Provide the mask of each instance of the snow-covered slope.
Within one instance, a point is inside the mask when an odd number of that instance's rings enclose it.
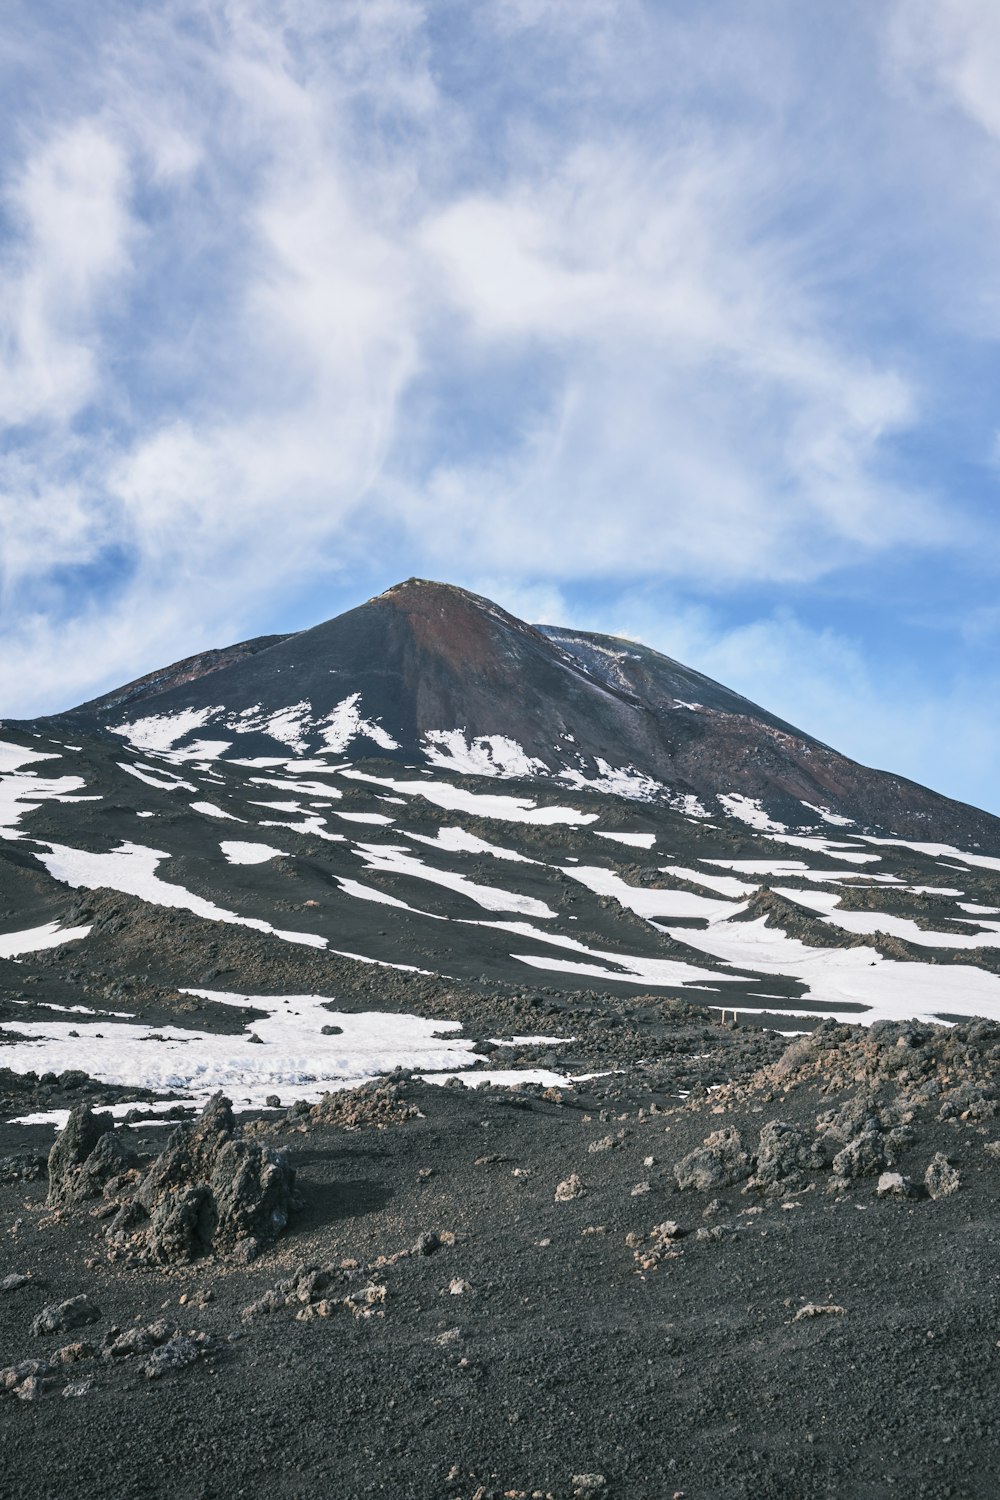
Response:
[[[707,680],[631,644],[533,628],[462,592],[414,582],[312,632],[201,659],[198,672],[167,670],[71,714],[0,731],[0,1063],[18,1072],[82,1068],[111,1084],[143,1084],[197,1098],[220,1086],[257,1105],[273,1094],[312,1097],[330,1086],[403,1064],[442,1078],[483,1058],[470,1037],[455,1036],[455,1016],[489,1012],[491,992],[570,1019],[539,1034],[572,1037],[571,1020],[601,995],[624,997],[639,1010],[683,1001],[795,1032],[822,1019],[1000,1017],[1000,848],[994,819],[853,764]],[[540,1068],[547,1081],[573,1075],[570,1051]]]

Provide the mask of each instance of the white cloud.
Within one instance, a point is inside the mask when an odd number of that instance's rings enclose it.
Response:
[[[555,360],[550,403],[498,459],[440,464],[414,503],[420,522],[446,549],[456,529],[472,555],[510,563],[524,536],[557,574],[636,573],[639,548],[649,570],[707,577],[806,577],[826,571],[854,549],[875,550],[901,539],[944,542],[949,532],[926,498],[903,493],[881,472],[883,444],[916,420],[916,395],[903,373],[842,348],[806,280],[794,237],[768,230],[783,159],[735,141],[704,138],[654,157],[631,143],[589,145],[496,193],[453,202],[426,223],[422,243],[440,267],[444,291],[467,318],[484,359],[535,342]]]
[[[48,48],[44,6],[36,19],[37,107],[23,99],[5,162],[0,257],[0,415],[11,437],[0,460],[0,708],[11,713],[53,708],[170,658],[255,631],[279,602],[346,571],[432,574],[468,581],[526,618],[565,619],[581,579],[623,589],[650,576],[717,588],[814,579],[866,559],[969,547],[967,523],[901,477],[897,449],[924,424],[933,388],[870,307],[897,264],[878,265],[883,233],[841,209],[863,178],[875,204],[883,185],[877,151],[863,174],[831,72],[788,6],[778,27],[624,0],[514,0],[500,7],[437,7],[412,0],[170,0],[106,12],[77,52]],[[656,639],[781,708],[787,700],[833,737],[859,705],[880,722],[863,655],[840,637],[804,636],[784,617],[728,634],[708,615],[675,617]],[[897,75],[926,78],[992,132],[987,84],[995,30],[986,6],[915,2],[894,41]],[[876,102],[898,135],[917,107],[886,96]],[[808,661],[850,690],[810,699]],[[852,55],[874,70],[875,23],[852,38]]]
[[[0,428],[34,421],[65,422],[95,393],[98,377],[98,317],[100,300],[127,268],[131,222],[127,204],[128,170],[123,148],[92,120],[85,119],[58,133],[33,152],[7,186],[4,205],[17,237],[0,260]]]
[[[957,106],[988,134],[1000,139],[1000,96],[996,83],[1000,68],[1000,13],[992,0],[905,0],[895,8],[890,29],[890,39],[895,64],[912,75],[921,87],[935,89],[941,101]]]

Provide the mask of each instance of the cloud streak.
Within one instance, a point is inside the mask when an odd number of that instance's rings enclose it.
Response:
[[[316,616],[408,572],[505,580],[511,594],[599,615],[586,590],[670,584],[659,619],[678,623],[672,599],[739,595],[768,631],[783,593],[947,558],[983,557],[982,510],[943,499],[939,473],[913,460],[940,400],[932,368],[892,310],[903,301],[927,323],[929,268],[899,260],[899,244],[921,225],[920,162],[907,156],[905,128],[922,140],[935,110],[957,111],[990,152],[999,129],[977,59],[1000,41],[985,5],[903,6],[889,25],[858,10],[850,52],[782,4],[769,19],[603,0],[477,7],[398,0],[226,4],[226,0],[168,0],[168,4],[106,7],[88,35],[65,26],[60,4],[16,8],[8,18],[6,169],[0,188],[0,581],[0,704],[12,714],[57,707],[172,656],[265,627],[315,599]],[[859,178],[858,149],[874,164]]]

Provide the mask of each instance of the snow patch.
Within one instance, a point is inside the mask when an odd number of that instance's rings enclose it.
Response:
[[[120,761],[117,767],[146,784],[157,789],[169,791],[178,790],[197,791],[197,785],[177,778],[165,779],[165,776],[147,774],[147,770]]]
[[[343,877],[335,877],[339,888],[347,895],[364,900],[393,907],[436,920],[448,920],[440,915],[426,912],[413,907],[408,903],[371,886]]]
[[[277,711],[265,710],[258,704],[231,717],[226,721],[227,727],[241,734],[254,732],[263,733],[295,750],[305,749],[307,744],[306,733],[311,725],[312,711],[310,704],[306,699]]]
[[[275,820],[262,820],[260,826],[266,828],[278,828],[320,838],[327,841],[336,842],[345,842],[345,836],[337,833],[332,833],[326,830],[323,819],[316,814],[305,818],[300,823],[293,823]]]
[[[528,756],[518,741],[499,735],[485,735],[467,739],[462,730],[428,730],[423,737],[426,757],[433,764],[460,774],[512,778],[549,774],[543,761]]]
[[[656,835],[652,833],[613,832],[594,830],[595,835],[602,838],[616,841],[626,845],[651,849],[656,841]]]
[[[485,1069],[468,1072],[425,1073],[421,1075],[422,1081],[433,1084],[444,1085],[457,1078],[471,1089],[483,1084],[504,1087],[515,1087],[527,1084],[537,1084],[547,1087],[565,1087],[572,1082],[569,1076],[540,1068],[513,1068],[509,1069]]]
[[[170,714],[150,715],[111,727],[111,732],[126,739],[138,749],[156,751],[169,751],[180,740],[193,731],[202,727],[222,712],[220,708],[189,708]]]
[[[709,819],[710,814],[700,801],[697,796],[692,793],[672,794],[669,800],[673,809],[692,819]]]
[[[864,864],[880,862],[881,857],[859,849],[856,843],[835,842],[821,837],[802,835],[783,834],[777,835],[771,833],[764,835],[772,841],[817,853],[851,864]]]
[[[942,843],[917,842],[896,838],[884,838],[862,835],[866,842],[879,846],[903,847],[936,858],[957,858],[966,864],[994,870],[1000,870],[1000,858],[966,852]]]
[[[665,793],[666,789],[663,784],[640,772],[633,766],[615,768],[598,756],[595,761],[598,773],[597,778],[588,778],[578,770],[568,768],[560,772],[557,778],[574,787],[635,800],[651,801]]]
[[[509,1038],[488,1038],[493,1045],[505,1047],[517,1047],[539,1045],[562,1045],[569,1044],[577,1040],[576,1036],[564,1037],[535,1034],[536,1035],[515,1035]]]
[[[539,863],[513,850],[493,844],[456,826],[439,827],[436,837],[407,832],[406,837],[433,847],[450,852],[461,853],[484,854],[506,861],[532,863]]]
[[[383,749],[396,750],[402,748],[391,734],[375,721],[362,718],[359,707],[362,694],[356,693],[341,701],[318,725],[326,751],[338,753],[342,752],[357,738],[367,738]]]
[[[57,752],[42,752],[19,746],[10,742],[0,741],[0,773],[10,773],[18,770],[23,766],[36,761],[61,758]]]
[[[101,799],[96,796],[76,796],[72,794],[87,785],[81,777],[70,775],[52,778],[45,778],[29,772],[0,775],[0,835],[19,839],[21,835],[17,827],[21,818],[34,810],[44,801],[74,802]]]
[[[599,815],[563,806],[539,806],[535,800],[496,794],[476,794],[447,782],[421,781],[404,781],[380,777],[351,769],[340,772],[346,778],[365,781],[410,796],[423,796],[429,801],[450,811],[463,812],[484,818],[541,825],[565,824],[583,826],[597,821]]]
[[[819,815],[824,822],[836,826],[854,826],[855,820],[845,816],[833,813],[830,809],[810,803],[800,798],[803,806]]]
[[[366,861],[365,868],[389,874],[406,875],[442,886],[470,899],[486,910],[500,912],[516,912],[537,918],[554,919],[557,914],[542,901],[497,887],[481,885],[453,872],[428,866],[414,856],[404,847],[373,844],[359,844],[354,852]]]
[[[263,863],[278,857],[287,857],[286,852],[265,843],[234,841],[222,841],[220,845],[220,849],[227,861],[234,865],[253,865]]]
[[[301,779],[293,780],[271,777],[250,777],[251,783],[282,792],[289,792],[299,795],[322,797],[334,800],[342,799],[343,794],[340,789],[323,783]]]
[[[396,820],[388,815],[373,812],[364,813],[360,812],[346,812],[335,808],[331,810],[333,815],[346,821],[374,825],[391,826]]]
[[[882,912],[843,910],[839,909],[840,894],[834,891],[805,891],[787,888],[775,888],[777,894],[796,904],[820,915],[825,922],[851,933],[861,935],[872,935],[883,932],[918,946],[964,950],[1000,946],[1000,923],[983,921],[979,924],[987,930],[974,934],[960,934],[952,932],[923,929],[912,919]]]
[[[613,897],[623,906],[645,919],[695,917],[712,920],[722,915],[732,915],[741,908],[724,899],[713,899],[678,889],[659,889],[631,886],[616,874],[603,868],[574,865],[563,867],[563,873],[599,895]]]
[[[223,1090],[238,1108],[261,1107],[269,1094],[315,1101],[326,1091],[350,1087],[399,1066],[436,1073],[463,1070],[479,1060],[471,1041],[450,1034],[461,1030],[460,1023],[403,1014],[337,1012],[319,995],[251,996],[189,989],[186,993],[239,1009],[265,1013],[248,1019],[244,1033],[235,1036],[163,1026],[109,1023],[16,1022],[0,1025],[30,1038],[2,1048],[5,1064],[18,1072],[80,1068],[106,1084],[181,1092],[200,1106],[216,1091]],[[324,1034],[323,1027],[339,1026],[339,1035]],[[252,1035],[264,1045],[248,1044]]]
[[[164,907],[184,909],[204,918],[243,926],[274,935],[288,942],[322,948],[327,946],[327,940],[313,934],[280,930],[261,919],[242,917],[159,877],[156,870],[161,861],[169,857],[165,852],[126,842],[116,850],[105,853],[95,853],[57,844],[43,845],[49,853],[39,852],[36,856],[54,878],[74,888],[97,889],[106,887]]]
[[[662,873],[671,874],[678,878],[685,879],[729,898],[737,900],[743,899],[753,894],[757,887],[739,880],[732,876],[724,876],[674,865],[660,867]]]
[[[781,1013],[793,1016],[830,1016],[867,1025],[881,1019],[897,1020],[916,1019],[938,1022],[944,1013],[1000,1019],[1000,978],[970,965],[939,965],[886,960],[869,947],[813,948],[767,924],[764,917],[748,922],[718,922],[703,930],[687,927],[671,929],[673,937],[717,959],[759,973],[798,979],[808,986],[805,995],[780,1007]]]
[[[759,799],[751,799],[739,793],[724,794],[719,792],[717,799],[728,815],[759,831],[779,834],[787,832],[786,826],[770,818],[763,808]]]
[[[536,968],[583,974],[601,979],[674,988],[689,987],[693,989],[729,983],[745,983],[741,976],[708,970],[673,959],[647,958],[596,949],[558,933],[536,928],[525,922],[481,921],[470,924],[491,928],[569,951],[580,956],[571,960],[556,959],[547,954],[511,953],[511,958]]]
[[[223,819],[241,822],[246,822],[234,814],[212,803],[205,801],[198,801],[190,803],[190,809],[203,815]]]
[[[90,925],[67,928],[62,928],[54,921],[35,928],[0,935],[0,958],[8,959],[57,947],[69,942],[79,941],[88,936],[91,930]]]

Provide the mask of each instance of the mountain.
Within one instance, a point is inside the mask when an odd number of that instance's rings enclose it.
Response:
[[[262,638],[183,660],[81,706],[53,722],[75,729],[108,728],[139,748],[191,755],[366,754],[405,764],[420,762],[478,776],[547,779],[655,800],[717,812],[719,798],[751,799],[759,817],[794,829],[822,824],[823,813],[904,837],[954,841],[1000,853],[1000,820],[898,777],[867,769],[712,680],[642,645],[611,637],[523,623],[488,600],[448,585],[412,579],[332,620],[294,635]]]
[[[1000,843],[997,819],[850,759],[685,666],[632,642],[521,621],[468,592],[414,579],[315,629],[200,653],[62,714],[0,725],[0,1327],[10,1363],[0,1373],[9,1491],[46,1499],[187,1494],[230,1500],[260,1484],[261,1434],[282,1446],[281,1495],[549,1496],[575,1500],[880,1495],[993,1495],[997,1468],[994,1269],[1000,1158]]]
[[[486,599],[446,585],[411,580],[314,629],[200,653],[57,716],[3,726],[0,742],[0,970],[17,994],[0,1026],[42,1028],[7,1056],[92,1068],[125,1086],[176,1077],[190,1016],[209,1003],[185,992],[222,989],[341,996],[376,1004],[473,1025],[480,1040],[503,995],[536,980],[560,1007],[585,991],[616,1007],[638,992],[803,1029],[830,1015],[862,1018],[1000,1015],[1000,821],[900,778],[863,767],[712,680],[633,642],[519,621]],[[125,1058],[102,1022],[100,1042],[37,1006],[106,1009],[109,994],[144,1023],[182,1025],[170,1045],[130,1039]],[[295,1047],[235,1068],[251,1100],[306,1074]],[[322,1078],[380,1071],[384,1050],[346,1057],[340,1044],[318,1043],[313,1022],[305,1026]],[[435,1044],[415,1054],[438,1066],[459,1054]],[[237,1063],[213,1041],[223,1086]]]

